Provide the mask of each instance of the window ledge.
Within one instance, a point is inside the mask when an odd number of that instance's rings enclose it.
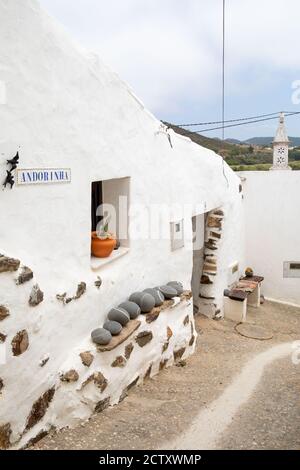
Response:
[[[111,255],[107,258],[99,258],[92,256],[91,257],[91,268],[93,271],[97,271],[101,269],[103,267],[122,257],[128,253],[129,252],[129,248],[124,247],[120,247],[118,250],[114,250]]]

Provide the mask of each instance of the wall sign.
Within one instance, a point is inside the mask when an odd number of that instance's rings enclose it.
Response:
[[[54,168],[52,169],[47,168],[43,169],[17,169],[17,184],[20,185],[46,184],[52,184],[71,183],[71,169],[61,168]]]

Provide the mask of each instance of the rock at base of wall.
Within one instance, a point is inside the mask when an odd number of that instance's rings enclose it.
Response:
[[[27,420],[27,424],[25,429],[28,430],[30,429],[38,423],[44,416],[54,396],[55,392],[55,388],[53,387],[42,395],[33,405],[31,412]]]
[[[103,411],[107,408],[109,407],[110,403],[110,397],[109,397],[105,399],[100,401],[96,404],[94,412],[99,413]]]
[[[185,352],[186,348],[184,347],[176,351],[175,350],[173,354],[174,356],[174,360],[177,361],[181,359]]]
[[[7,424],[1,425],[0,426],[0,449],[2,449],[4,450],[9,448],[10,444],[10,436],[12,432],[11,430],[11,426],[8,422]]]

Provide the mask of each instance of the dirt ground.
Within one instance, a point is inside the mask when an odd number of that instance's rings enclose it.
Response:
[[[176,440],[180,449],[180,437],[188,432],[197,415],[223,394],[226,389],[242,371],[246,363],[258,354],[278,344],[300,340],[300,309],[269,302],[265,302],[259,309],[248,308],[248,321],[266,327],[275,334],[271,340],[262,341],[243,337],[234,330],[235,323],[226,320],[214,321],[201,316],[196,316],[196,324],[199,335],[195,354],[187,360],[184,367],[174,366],[162,371],[159,375],[132,389],[126,399],[118,405],[92,417],[90,421],[72,430],[67,429],[47,436],[33,447],[38,450],[76,449],[113,450],[149,449],[168,448],[168,443]],[[293,364],[291,355],[276,361],[266,368],[262,378],[254,390],[248,401],[238,408],[230,424],[218,438],[214,448],[221,449],[300,449],[300,365]]]

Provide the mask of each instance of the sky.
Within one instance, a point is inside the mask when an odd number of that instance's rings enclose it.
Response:
[[[57,18],[81,45],[99,54],[102,59],[127,82],[145,104],[159,119],[178,124],[221,120],[222,85],[222,0],[40,0],[41,5],[53,16]],[[226,0],[226,120],[282,111],[300,111],[300,48],[298,44],[300,9],[300,0]],[[277,121],[268,121],[263,123],[227,129],[225,137],[245,139],[255,136],[273,136],[277,126]],[[289,136],[300,136],[300,115],[286,119]],[[221,137],[220,130],[204,134],[213,137]]]

